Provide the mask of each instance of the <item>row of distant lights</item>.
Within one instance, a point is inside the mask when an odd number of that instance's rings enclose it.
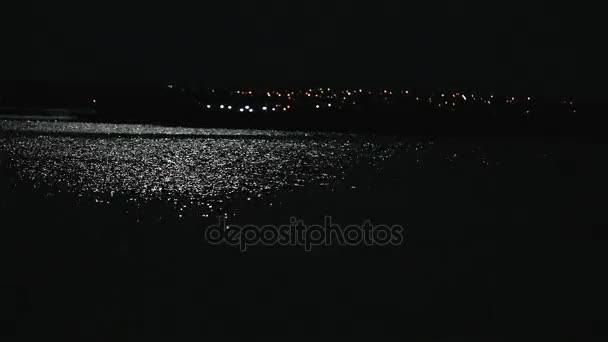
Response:
[[[251,112],[255,112],[254,108],[253,108],[249,106],[245,106],[244,108],[239,108],[239,112],[244,112],[246,111]],[[230,105],[226,105],[228,106],[222,104],[218,107],[223,110],[224,109],[231,110],[234,108]],[[262,111],[268,111],[269,109],[272,111],[276,111],[276,107],[269,108],[266,106],[261,107]],[[208,110],[213,108],[213,106],[209,104],[205,106]],[[322,105],[318,104],[314,106],[316,109],[320,109]],[[286,111],[290,108],[289,104],[288,106],[282,108],[285,112]],[[332,107],[332,103],[328,103],[326,107]]]
[[[236,91],[237,94],[249,95],[253,95],[253,91]],[[344,90],[349,97],[357,93],[357,90]],[[459,95],[466,101],[469,99],[463,94],[457,93],[452,95],[452,97],[456,97]],[[310,97],[316,89],[308,89],[305,94]],[[386,95],[392,95],[394,91],[386,90],[380,92]],[[510,97],[512,98],[507,98],[507,102],[511,102],[515,101],[515,97]],[[296,95],[294,92],[285,94],[289,97]],[[401,93],[410,94],[409,90],[401,91]],[[267,92],[267,96],[270,97],[272,96],[272,92]],[[277,96],[281,97],[281,92],[275,92]],[[170,84],[169,83],[168,88],[174,88],[174,85]],[[324,89],[319,87],[318,91],[319,89],[323,94]],[[363,93],[363,89],[359,89],[358,92]],[[527,97],[527,101],[531,101],[531,97]],[[441,94],[441,97],[445,97],[447,94]],[[331,91],[331,88],[327,88],[327,91]],[[475,95],[471,95],[472,98],[475,99]],[[490,97],[492,100],[494,97],[492,94]],[[419,100],[419,97],[416,97],[416,100]],[[572,105],[575,103],[571,102],[569,103]],[[331,107],[331,103],[327,106]],[[316,108],[320,108],[319,104]],[[565,100],[564,103],[568,103]],[[247,107],[244,109],[248,109]],[[211,91],[215,92],[214,90]],[[371,94],[371,92],[368,93]],[[210,106],[207,107],[210,108]]]
[[[254,109],[249,106],[245,106],[244,108],[239,108],[239,112],[254,112]],[[460,96],[464,101],[468,101],[468,98],[463,94],[457,93],[452,95],[452,97]],[[346,95],[351,96],[358,92],[356,90],[352,91],[346,90]],[[251,91],[237,91],[238,94],[247,94],[251,95],[254,93]],[[225,109],[232,110],[232,106],[220,105],[220,109]],[[511,97],[506,100],[507,103],[515,103],[515,97]],[[314,91],[313,89],[309,89],[305,94],[310,97]],[[393,91],[385,90],[382,92],[386,95],[392,95]],[[269,109],[267,106],[262,107],[262,111],[268,111]],[[315,107],[316,109],[320,109],[322,105],[316,104]],[[409,90],[401,91],[401,93],[409,94]],[[491,100],[485,101],[481,98],[482,101],[488,103],[486,104],[491,104]],[[293,93],[288,93],[287,96],[290,97],[296,94]],[[267,92],[267,96],[270,97],[272,96],[271,92]],[[526,97],[527,102],[531,101],[531,97]],[[286,111],[290,108],[288,106],[283,108],[283,110]],[[277,96],[281,97],[281,92],[276,92]],[[446,97],[446,94],[441,94],[441,98]],[[208,110],[212,108],[211,105],[207,105]],[[359,93],[363,93],[363,89],[359,89]],[[475,100],[475,96],[471,94],[471,98]],[[494,95],[490,95],[490,99],[494,99]],[[420,101],[420,98],[416,96],[416,101]],[[327,106],[332,107],[332,103],[328,103]],[[276,111],[275,106],[270,110]],[[168,85],[169,88],[173,88],[173,85]],[[570,105],[574,105],[574,102],[569,102]],[[327,91],[331,91],[331,89],[327,87]],[[323,93],[323,89],[320,87],[321,92]],[[432,102],[432,98],[429,98],[429,101]],[[563,103],[568,103],[567,101],[563,101]],[[93,100],[94,104],[97,101]],[[314,96],[319,97],[318,94]],[[446,105],[448,104],[446,101]]]
[[[251,113],[255,111],[253,107],[247,106],[246,106],[244,107],[239,108],[239,112],[244,112],[246,111]],[[223,104],[218,107],[223,110],[225,109],[230,110],[234,108],[230,105],[223,105]],[[265,107],[261,107],[262,111],[268,111],[269,109],[272,111],[276,111],[277,109],[276,107],[268,108],[267,106],[263,106]],[[291,107],[289,105],[285,107],[283,107],[283,111],[287,111]],[[212,109],[212,105],[207,104],[206,108],[208,109]]]
[[[342,92],[347,96],[352,96],[358,93],[362,93],[365,91],[362,89],[357,90],[343,90]],[[308,97],[320,97],[318,93],[313,95],[314,89],[309,89],[303,93]],[[468,101],[470,99],[465,95],[460,93],[451,94],[452,98],[461,97],[464,101]],[[388,96],[393,95],[393,91],[389,90],[384,90],[379,93]],[[515,103],[515,97],[510,97],[505,101],[508,103]],[[254,93],[250,91],[237,91],[237,93],[242,94],[247,94],[251,95]],[[408,95],[410,94],[409,90],[404,90],[399,92]],[[295,96],[295,93],[287,93],[287,97]],[[267,92],[267,97],[272,97],[272,92]],[[275,95],[281,97],[281,92],[275,92]],[[443,98],[449,96],[444,93],[440,95]],[[491,101],[484,101],[482,96],[481,100],[486,103],[491,104]],[[471,95],[472,100],[476,100],[475,95]],[[531,101],[531,97],[526,97],[527,101]],[[494,95],[490,95],[490,99],[494,99]],[[416,96],[416,101],[420,101],[420,98]],[[347,97],[343,97],[343,100],[347,100]],[[320,108],[320,105],[316,105],[316,108]],[[323,89],[321,88],[321,93],[323,93]],[[367,92],[371,95],[373,92]],[[334,97],[338,97],[335,94]],[[329,87],[327,90],[330,91]],[[329,106],[331,107],[331,103]]]
[[[468,101],[468,98],[464,94],[453,94],[452,97],[456,97],[460,95],[460,97],[466,101]],[[515,97],[510,97],[512,98],[507,98],[507,102],[513,102],[515,101]],[[385,91],[386,94],[392,95],[392,92],[389,92]],[[441,98],[446,97],[445,94],[441,94]],[[527,101],[531,101],[531,97],[527,97]],[[352,96],[352,95],[349,91],[347,94],[348,96]],[[310,97],[311,96],[310,92],[305,94]],[[475,99],[475,95],[471,95],[471,98]],[[409,91],[405,91],[404,94],[409,94]],[[494,97],[492,94],[490,97],[492,100]],[[419,97],[416,97],[416,100],[419,100]],[[272,96],[270,94],[270,92],[268,96]],[[572,102],[569,104],[573,104]],[[331,104],[328,105],[331,106]]]

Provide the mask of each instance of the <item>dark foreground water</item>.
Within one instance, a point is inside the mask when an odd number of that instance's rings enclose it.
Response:
[[[3,312],[4,330],[21,335],[74,334],[102,338],[206,335],[214,332],[313,333],[347,332],[372,335],[390,333],[436,337],[460,335],[497,336],[517,335],[532,328],[541,335],[602,335],[601,322],[607,318],[601,304],[601,262],[605,247],[606,146],[532,141],[456,141],[343,134],[155,127],[140,125],[0,121],[0,158],[2,205],[2,245],[7,263]],[[327,215],[343,226],[370,220],[375,224],[400,225],[406,229],[404,245],[387,247],[316,247],[309,253],[298,247],[254,247],[243,253],[234,247],[208,245],[202,232],[221,217],[234,224],[288,224],[291,217],[302,219],[308,224],[322,224]]]

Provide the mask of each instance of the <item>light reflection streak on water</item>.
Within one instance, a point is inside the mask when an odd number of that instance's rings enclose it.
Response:
[[[350,168],[360,162],[371,162],[388,158],[396,147],[358,139],[344,139],[343,135],[324,134],[322,139],[302,139],[304,133],[291,133],[272,131],[181,129],[148,126],[66,123],[2,123],[0,128],[16,131],[37,130],[41,135],[1,137],[4,152],[9,155],[12,168],[16,170],[19,181],[30,183],[35,187],[48,187],[52,191],[73,193],[80,197],[93,197],[96,202],[129,201],[137,206],[157,199],[168,203],[178,212],[193,211],[202,216],[217,214],[233,199],[254,200],[271,196],[282,191],[292,191],[308,186],[335,187]],[[47,136],[44,132],[76,132],[80,124],[84,133],[110,132],[137,133],[132,137],[89,137],[85,134],[81,136]],[[210,132],[232,135],[230,138],[150,138],[149,134],[187,134],[183,132],[206,134]],[[280,139],[247,138],[251,134],[284,137]],[[137,137],[140,132],[148,134],[145,138]]]
[[[481,148],[463,144],[450,144],[416,140],[406,143],[405,139],[378,139],[372,136],[346,134],[162,127],[145,125],[0,121],[0,152],[7,158],[19,181],[40,188],[47,188],[52,193],[69,193],[81,198],[91,198],[98,203],[128,202],[130,206],[138,208],[152,201],[160,201],[172,207],[177,216],[187,212],[202,217],[232,214],[231,202],[245,201],[273,203],[272,197],[283,192],[299,191],[315,187],[328,191],[336,189],[353,170],[363,166],[378,170],[397,155],[408,167],[432,171],[459,168],[470,170],[491,168],[501,164]],[[412,181],[405,172],[401,177],[407,181]],[[13,134],[26,131],[27,135]],[[360,189],[362,184],[351,184]]]

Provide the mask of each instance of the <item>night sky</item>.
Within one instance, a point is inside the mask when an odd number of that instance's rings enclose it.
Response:
[[[52,1],[28,2],[2,13],[3,31],[2,78],[62,81],[113,82],[149,81],[201,81],[208,85],[227,86],[292,86],[307,85],[457,87],[473,89],[524,92],[554,95],[601,96],[605,73],[604,60],[600,53],[605,43],[601,28],[601,11],[578,4],[494,2],[468,2],[452,1],[448,3],[392,1],[226,1],[201,1],[195,5],[172,1],[113,4],[100,1],[83,1],[63,5]]]

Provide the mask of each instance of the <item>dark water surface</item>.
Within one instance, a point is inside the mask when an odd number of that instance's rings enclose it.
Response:
[[[605,235],[606,147],[602,145],[530,141],[457,141],[346,134],[157,127],[140,125],[0,121],[0,157],[4,253],[6,253],[9,296],[3,312],[7,328],[22,335],[63,333],[105,338],[203,335],[214,332],[385,333],[431,336],[466,335],[512,335],[534,328],[543,335],[592,335],[604,318],[594,290],[602,286],[596,268],[605,247]],[[403,225],[406,243],[398,247],[318,247],[308,253],[297,247],[256,247],[243,254],[233,247],[208,245],[203,238],[204,229],[222,217],[235,224],[287,224],[292,216],[311,224],[322,224],[326,214],[341,226],[371,220],[374,224]]]

